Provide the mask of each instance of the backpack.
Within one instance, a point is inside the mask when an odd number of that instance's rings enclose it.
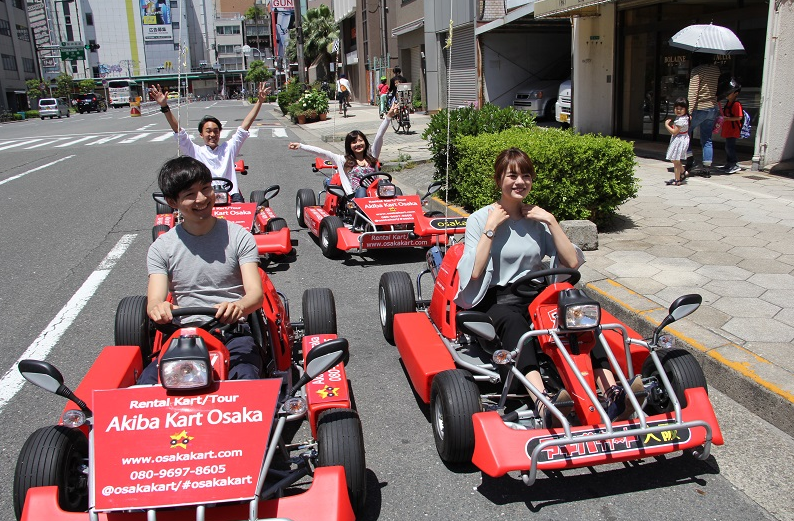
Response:
[[[751,117],[747,111],[742,107],[743,116],[742,125],[740,131],[740,138],[745,139],[750,138],[751,132]]]

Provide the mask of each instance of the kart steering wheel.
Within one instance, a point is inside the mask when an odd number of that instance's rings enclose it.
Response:
[[[211,180],[212,185],[215,190],[225,193],[231,192],[234,186],[232,182],[228,179],[220,177],[212,177]]]
[[[524,298],[532,298],[549,285],[545,280],[546,277],[558,275],[568,275],[569,277],[564,281],[574,285],[580,280],[581,275],[578,270],[570,268],[555,268],[530,272],[515,281],[511,284],[511,292],[515,295]]]
[[[360,185],[366,188],[370,186],[376,177],[382,176],[386,178],[390,183],[392,180],[391,174],[384,172],[374,172],[369,174],[362,176],[359,180]]]
[[[218,311],[218,308],[210,307],[187,307],[183,308],[173,308],[171,311],[173,317],[190,316],[198,315],[211,317],[211,319],[199,325],[192,325],[188,327],[196,327],[212,333],[219,323],[215,315]],[[178,326],[173,323],[161,324],[152,321],[153,326],[167,337],[171,335],[180,328],[186,326]],[[225,324],[217,330],[222,332],[236,326],[236,322],[231,324]]]

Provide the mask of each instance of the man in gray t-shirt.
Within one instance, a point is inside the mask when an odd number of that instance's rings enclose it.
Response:
[[[147,314],[157,324],[171,323],[173,319],[171,311],[174,307],[218,307],[215,317],[221,324],[233,324],[261,307],[264,296],[258,267],[259,257],[253,235],[238,225],[211,215],[215,198],[209,169],[198,160],[185,156],[166,161],[160,172],[158,180],[160,189],[169,205],[180,211],[184,221],[161,236],[150,246],[147,259],[149,277]],[[257,347],[246,326],[238,326],[236,333],[229,333],[223,340],[230,353],[229,379],[259,378],[263,363]],[[157,366],[153,363],[144,370],[138,384],[157,384]],[[182,323],[191,323],[202,319],[187,316]],[[170,292],[172,296],[172,303],[166,300]]]

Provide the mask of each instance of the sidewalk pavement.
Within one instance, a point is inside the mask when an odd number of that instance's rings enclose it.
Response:
[[[608,230],[599,230],[597,251],[587,251],[580,284],[610,312],[646,337],[663,319],[671,302],[685,293],[700,293],[704,303],[695,313],[665,329],[676,337],[676,345],[688,348],[697,357],[710,384],[782,430],[794,433],[794,357],[788,350],[794,348],[794,176],[749,171],[749,162],[742,162],[743,172],[729,175],[715,173],[711,178],[692,177],[679,187],[664,184],[672,175],[672,164],[663,160],[665,147],[637,143],[638,161],[635,175],[641,180],[638,196],[620,206],[615,224]],[[429,150],[421,136],[431,117],[412,113],[410,134],[398,134],[388,129],[380,157],[385,170],[389,170],[405,193],[425,192],[434,172]],[[380,123],[376,107],[354,104],[348,118],[336,117],[324,122],[293,126],[303,142],[343,152],[344,134],[358,128],[372,140]]]

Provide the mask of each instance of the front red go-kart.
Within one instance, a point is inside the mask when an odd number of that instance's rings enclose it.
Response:
[[[460,243],[449,248],[444,258],[436,247],[428,250],[428,268],[417,277],[416,294],[410,276],[404,272],[386,272],[379,283],[379,309],[384,338],[396,344],[412,385],[421,399],[429,405],[435,440],[440,457],[447,462],[472,462],[486,474],[497,478],[513,470],[521,472],[524,483],[533,484],[538,470],[556,470],[639,459],[685,450],[705,460],[713,443],[722,444],[722,435],[707,394],[705,377],[695,358],[686,350],[670,348],[671,339],[660,336],[665,326],[694,312],[702,300],[699,295],[687,295],[676,300],[649,342],[620,322],[574,286],[579,277],[577,270],[554,270],[532,273],[512,285],[515,292],[537,295],[528,308],[534,329],[522,336],[518,346],[501,346],[490,318],[483,313],[458,309],[453,301],[458,287],[457,265],[464,247]],[[611,421],[606,411],[606,397],[596,388],[590,354],[597,341],[604,347],[614,374],[636,412],[627,421]],[[553,394],[565,387],[573,401],[553,404],[514,366],[522,349],[536,348],[545,388]],[[543,402],[555,418],[551,427],[535,416],[531,393]],[[421,292],[423,276],[430,275],[433,283],[432,299],[425,301]],[[643,390],[635,395],[628,383],[641,374]],[[566,282],[552,282],[548,277],[574,275]]]
[[[22,447],[14,479],[14,504],[18,520],[62,520],[91,518],[108,520],[181,519],[233,520],[270,518],[351,520],[364,506],[366,489],[363,439],[359,417],[352,407],[344,365],[348,356],[347,340],[335,337],[336,322],[331,291],[308,290],[303,297],[304,322],[289,324],[284,301],[277,308],[249,316],[250,329],[258,345],[267,347],[262,380],[226,380],[230,354],[215,335],[216,324],[181,328],[163,340],[159,355],[160,386],[134,386],[144,364],[141,345],[106,346],[74,394],[67,388],[57,370],[45,362],[27,360],[20,363],[22,375],[36,385],[74,401],[80,409],[67,406],[58,425],[37,430]],[[134,317],[145,304],[145,297],[133,297],[120,305],[119,314],[128,314],[116,325],[130,330],[117,332],[116,336],[146,343],[151,335]],[[289,440],[286,426],[308,418],[312,438],[301,443]],[[216,308],[175,310],[175,314],[215,314]],[[282,344],[284,338],[295,340],[296,346]],[[299,344],[294,330],[304,329]],[[281,325],[271,322],[273,315],[281,318]]]
[[[214,177],[212,181],[215,188],[216,198],[212,215],[238,224],[252,233],[263,265],[273,261],[281,261],[294,252],[289,228],[285,219],[276,216],[275,212],[270,208],[269,201],[278,195],[280,189],[279,185],[273,185],[263,190],[255,190],[251,192],[247,203],[232,203],[229,193],[233,187],[231,181],[224,178]],[[165,200],[162,193],[156,192],[152,196],[156,204],[157,215],[152,230],[152,241],[182,221],[179,212],[170,207]],[[248,167],[240,159],[235,166],[236,172],[246,175]]]
[[[405,195],[392,183],[392,176],[384,172],[377,172],[361,177],[361,186],[366,187],[366,197],[357,198],[346,195],[340,184],[339,174],[334,172],[326,189],[317,195],[310,189],[299,189],[296,198],[296,215],[299,225],[308,228],[310,233],[317,237],[323,253],[327,258],[339,258],[344,252],[361,253],[368,250],[392,248],[427,247],[440,244],[447,244],[449,235],[465,232],[465,218],[446,218],[438,212],[430,213],[424,211],[424,201],[441,187],[441,182],[431,183],[425,196]],[[317,165],[316,170],[328,169],[326,165]]]

